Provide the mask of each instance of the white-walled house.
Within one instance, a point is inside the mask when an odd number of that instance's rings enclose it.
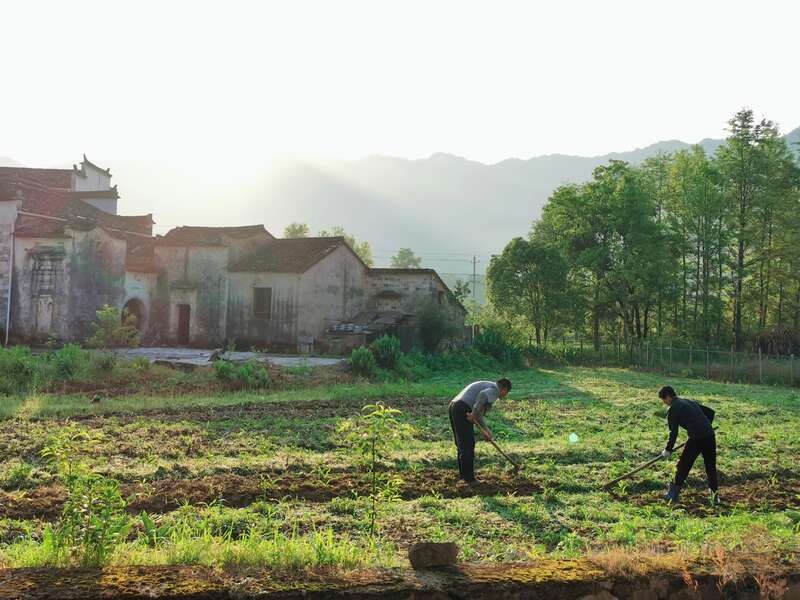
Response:
[[[117,214],[118,189],[111,185],[111,173],[84,158],[80,166],[70,169],[0,168],[0,329],[15,341],[82,340],[87,336],[96,311],[106,303],[134,315],[144,343],[208,346],[235,340],[239,345],[286,350],[341,350],[387,330],[402,331],[406,348],[418,343],[413,330],[415,311],[425,303],[436,303],[451,321],[463,325],[466,311],[433,269],[372,269],[367,266],[341,237],[277,239],[260,224],[238,227],[176,227],[163,236],[152,236],[153,215],[125,216]]]

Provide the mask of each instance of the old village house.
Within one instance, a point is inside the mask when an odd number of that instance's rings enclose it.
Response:
[[[111,183],[111,171],[98,167],[85,158],[71,169],[0,168],[0,313],[4,339],[29,342],[54,338],[65,341],[85,339],[97,309],[107,304],[134,315],[144,343],[209,346],[233,339],[243,345],[293,351],[345,351],[386,331],[398,335],[406,348],[420,345],[416,316],[421,307],[431,303],[456,325],[454,338],[460,341],[466,312],[435,271],[428,269],[373,269],[366,266],[341,237],[278,239],[260,225],[237,227],[176,227],[162,236],[153,236],[153,215],[124,216],[117,214],[118,190]]]

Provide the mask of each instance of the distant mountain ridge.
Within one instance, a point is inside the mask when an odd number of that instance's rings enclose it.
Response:
[[[285,225],[293,221],[309,223],[313,232],[339,224],[360,240],[370,241],[379,266],[387,266],[389,256],[401,247],[410,247],[424,259],[422,264],[450,274],[472,274],[471,255],[479,255],[479,273],[486,265],[491,254],[499,252],[512,237],[526,234],[553,190],[563,183],[579,183],[589,179],[594,168],[615,158],[636,164],[656,154],[689,148],[693,145],[675,139],[632,150],[588,157],[551,154],[526,159],[511,158],[489,165],[446,153],[435,153],[428,158],[413,160],[375,155],[358,160],[282,160],[257,172],[247,181],[210,184],[202,176],[157,162],[121,160],[92,156],[97,164],[110,167],[121,194],[120,211],[127,214],[153,213],[159,233],[178,225],[235,225],[262,223],[273,233],[280,236]],[[704,139],[698,144],[711,155],[724,140]],[[800,127],[784,136],[792,144],[800,142]],[[20,165],[11,159],[0,159],[0,164]]]

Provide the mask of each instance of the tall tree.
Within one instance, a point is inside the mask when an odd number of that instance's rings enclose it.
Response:
[[[284,232],[284,238],[294,239],[295,238],[305,238],[309,236],[310,230],[309,226],[304,223],[293,222],[285,227]]]
[[[400,248],[395,256],[391,257],[391,264],[392,268],[420,268],[422,260],[421,257],[417,257],[411,248]]]
[[[753,241],[756,212],[756,203],[765,186],[765,148],[778,134],[773,122],[763,119],[756,123],[752,109],[742,109],[728,122],[730,134],[725,143],[717,150],[717,158],[725,189],[733,206],[732,226],[734,231],[735,249],[735,260],[732,271],[733,277],[732,302],[733,324],[732,329],[734,345],[741,349],[744,339],[743,313],[745,301],[744,292],[746,279],[750,274],[751,266],[747,261],[747,255]]]
[[[506,246],[501,255],[493,257],[487,271],[488,293],[492,303],[500,312],[509,316],[522,315],[534,329],[537,345],[546,344],[551,328],[555,323],[562,300],[562,295],[566,285],[567,267],[558,251],[539,242],[516,238]]]

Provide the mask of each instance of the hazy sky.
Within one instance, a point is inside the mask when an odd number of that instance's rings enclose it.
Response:
[[[689,141],[722,136],[726,119],[744,104],[779,122],[785,131],[800,125],[800,82],[797,59],[800,48],[800,3],[785,1],[593,1],[505,2],[383,1],[183,2],[45,2],[0,0],[2,75],[0,89],[0,153],[35,167],[74,161],[83,153],[113,159],[167,160],[191,170],[215,165],[245,171],[280,153],[356,158],[375,153],[417,158],[442,150],[485,162],[557,152],[586,155],[629,149],[672,137]]]

